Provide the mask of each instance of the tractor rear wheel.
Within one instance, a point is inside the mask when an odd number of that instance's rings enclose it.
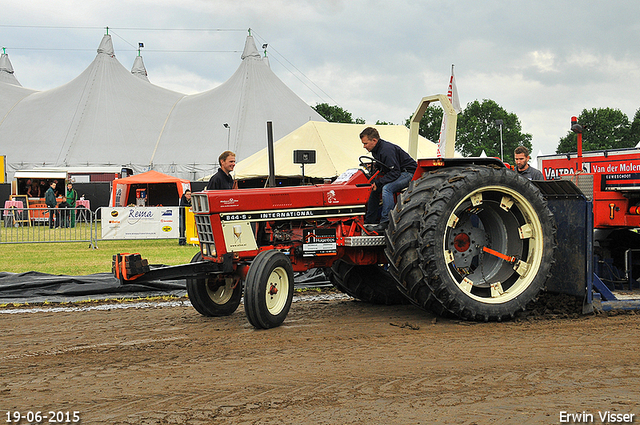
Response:
[[[239,279],[235,279],[231,277],[218,277],[214,278],[186,278],[187,293],[190,301],[193,306],[201,315],[214,317],[230,315],[235,312],[240,303],[242,295],[242,283]],[[202,261],[202,254],[199,252],[192,258],[191,263]]]
[[[425,278],[418,285],[426,285],[432,294],[432,299],[446,310],[463,319],[483,321],[499,321],[513,318],[516,312],[524,310],[527,304],[537,298],[550,273],[556,241],[554,220],[540,191],[530,182],[509,169],[499,169],[482,166],[446,168],[435,173],[422,184],[438,184],[425,209],[418,240],[419,264]],[[411,293],[420,292],[420,287],[411,289]],[[427,307],[423,299],[413,298]]]
[[[261,329],[268,329],[281,325],[285,319],[291,307],[294,289],[293,269],[289,258],[281,252],[276,250],[262,251],[257,255],[251,265],[247,274],[244,304],[245,311],[249,321],[254,327]]]
[[[339,290],[359,300],[375,304],[387,305],[406,304],[409,302],[398,290],[394,279],[382,265],[355,265],[342,260],[338,260],[333,263],[329,277],[333,285]]]
[[[419,179],[411,181],[406,191],[402,193],[397,202],[395,207],[390,213],[389,227],[385,233],[386,239],[386,246],[385,253],[390,262],[389,271],[397,283],[397,288],[407,298],[417,305],[427,310],[432,310],[439,314],[444,315],[448,313],[440,304],[435,301],[432,293],[424,280],[424,274],[420,267],[419,248],[419,238],[422,218],[426,208],[429,204],[434,192],[443,184],[446,176],[425,174]]]

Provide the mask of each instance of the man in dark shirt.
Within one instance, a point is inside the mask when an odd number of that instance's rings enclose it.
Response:
[[[50,186],[45,193],[45,202],[48,208],[49,216],[49,228],[51,229],[55,227],[59,227],[59,223],[54,219],[57,215],[56,212],[57,202],[55,193],[56,183],[51,181]]]
[[[381,139],[377,130],[372,127],[367,127],[359,135],[365,149],[372,153],[373,157],[382,164],[379,168],[381,172],[372,183],[372,191],[367,204],[367,212],[365,218],[365,223],[373,223],[377,221],[380,199],[382,197],[382,210],[379,224],[375,226],[370,226],[371,231],[382,232],[388,227],[389,213],[395,205],[394,194],[407,187],[417,167],[417,163],[410,155],[397,145]]]
[[[544,180],[543,174],[538,170],[532,167],[528,164],[530,157],[529,152],[527,148],[523,146],[518,146],[514,152],[514,157],[516,165],[516,170],[518,174],[530,180]]]
[[[224,151],[219,157],[219,161],[220,167],[217,172],[210,179],[205,190],[220,190],[233,189],[234,183],[234,179],[230,174],[233,170],[236,164],[236,154],[230,151]]]

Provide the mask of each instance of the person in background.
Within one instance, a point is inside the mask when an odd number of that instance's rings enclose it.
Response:
[[[219,161],[220,167],[216,173],[212,176],[207,185],[205,190],[225,190],[234,188],[234,179],[230,174],[233,170],[236,164],[236,154],[230,151],[224,151],[219,157]]]
[[[67,215],[68,220],[66,222],[66,227],[74,228],[75,226],[76,212],[75,207],[76,209],[76,202],[78,198],[77,192],[73,188],[73,184],[70,182],[67,183],[66,200],[67,205],[70,209]]]
[[[46,180],[40,180],[39,186],[39,190],[36,192],[39,194],[38,197],[41,197],[46,194],[46,190],[47,192],[49,185],[48,187],[47,182],[44,181]],[[54,196],[55,194],[55,189],[54,191]]]
[[[31,198],[35,196],[33,196],[32,187],[32,183],[31,179],[27,179],[25,186],[25,193],[28,198]]]
[[[529,152],[527,148],[523,146],[518,146],[514,151],[514,157],[516,166],[516,170],[518,174],[530,180],[544,180],[542,172],[532,167],[528,164],[530,157]]]
[[[182,196],[180,200],[179,206],[182,207],[191,207],[191,190],[187,189]]]
[[[54,191],[56,198],[62,196],[61,194],[61,190],[64,190],[64,187],[60,185],[58,180],[54,180],[54,182],[56,185],[54,189]]]
[[[40,186],[37,181],[33,181],[31,184],[31,190],[29,194],[29,197],[36,198],[40,198],[42,197],[42,193],[40,190]]]
[[[52,182],[49,188],[45,193],[45,202],[49,210],[49,229],[53,229],[55,223],[55,227],[59,227],[55,220],[56,208],[57,206],[55,192],[56,183]]]
[[[179,232],[179,245],[183,246],[186,245],[186,239],[185,235],[186,229],[186,209],[192,207],[191,200],[191,190],[187,189],[182,196],[179,203],[179,217],[180,221]]]

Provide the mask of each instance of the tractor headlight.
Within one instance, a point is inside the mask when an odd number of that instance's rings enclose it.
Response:
[[[216,255],[215,245],[211,243],[202,243],[201,246],[201,251],[203,255],[204,256],[211,257],[215,257]]]

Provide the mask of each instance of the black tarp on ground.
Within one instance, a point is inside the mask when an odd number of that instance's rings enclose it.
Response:
[[[176,295],[181,296],[186,293],[186,280],[156,281],[140,283],[128,283],[123,285],[110,273],[100,273],[82,276],[53,275],[31,271],[24,273],[12,273],[0,272],[0,303],[25,302],[37,303],[47,301],[53,302],[74,301],[85,299],[95,299],[121,297],[136,297],[154,295]]]
[[[127,283],[123,285],[110,273],[100,273],[82,276],[53,275],[33,271],[22,273],[14,273],[0,272],[0,303],[41,303],[46,301],[51,302],[71,302],[90,299],[121,298],[132,298],[167,295],[184,296],[186,292],[186,281],[182,279],[144,282],[145,283]],[[317,287],[330,285],[322,271],[318,269],[313,269],[295,277],[295,287]]]

